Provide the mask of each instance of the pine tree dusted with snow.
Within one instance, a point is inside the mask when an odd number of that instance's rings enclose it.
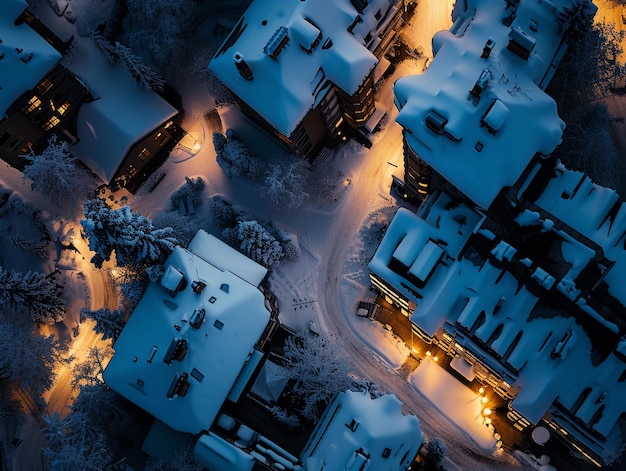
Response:
[[[137,82],[145,89],[151,91],[163,91],[165,84],[165,80],[144,63],[142,59],[133,53],[131,49],[116,41],[115,46],[115,52]]]
[[[93,187],[93,180],[88,170],[74,157],[70,153],[68,149],[68,143],[64,141],[58,141],[55,135],[48,140],[49,145],[38,155],[31,151],[23,156],[29,161],[22,174],[25,180],[30,180],[32,189],[45,195],[60,208],[68,208],[75,211]]]
[[[566,40],[572,42],[577,42],[584,38],[587,33],[591,30],[593,19],[595,13],[590,0],[576,0],[570,7],[566,6],[559,12],[556,19],[558,26],[558,33]]]
[[[108,260],[115,251],[117,266],[140,266],[160,263],[178,242],[172,235],[172,228],[156,229],[149,219],[131,211],[128,206],[123,206],[117,209],[111,209],[102,199],[93,199],[85,202],[84,207],[85,219],[80,221],[89,240],[89,247],[95,254],[91,260],[97,268],[101,268],[103,263]]]
[[[213,141],[217,156],[216,160],[218,164],[229,177],[236,176],[245,176],[251,178],[259,177],[264,172],[264,165],[259,159],[251,155],[248,149],[232,129],[228,129],[226,136],[216,132],[213,135]]]
[[[22,250],[32,255],[45,260],[48,256],[47,244],[43,241],[39,241],[25,238],[25,237],[18,233],[11,233],[6,236],[8,241],[17,248]]]
[[[81,320],[85,318],[90,318],[96,322],[94,329],[95,332],[102,335],[103,340],[111,339],[114,344],[124,328],[125,322],[124,315],[121,309],[112,310],[108,308],[102,308],[95,310],[90,310],[85,308],[80,311]]]
[[[436,437],[432,437],[428,442],[426,449],[427,454],[426,457],[428,463],[436,469],[440,469],[441,464],[444,459],[446,454],[446,450],[445,443],[440,439]]]
[[[320,336],[312,336],[302,332],[287,339],[284,356],[292,377],[296,379],[296,384],[292,390],[306,402],[301,414],[306,418],[312,420],[318,419],[323,408],[319,408],[320,405],[324,406],[336,394],[350,388],[353,382],[350,376],[349,361],[343,352],[341,342]]]
[[[282,247],[278,241],[262,226],[256,221],[243,221],[238,223],[237,228],[237,236],[240,242],[240,250],[253,260],[269,268],[278,265],[284,256],[284,252]]]
[[[24,315],[37,324],[52,324],[62,319],[66,311],[66,306],[55,283],[40,272],[31,272],[23,273],[12,270],[6,270],[0,266],[0,308],[6,313],[15,316]]]
[[[101,34],[97,32],[92,31],[91,36],[98,49],[109,64],[112,65],[118,60],[118,56],[115,49],[115,45]]]
[[[55,378],[55,369],[64,359],[68,348],[53,336],[42,336],[31,326],[26,325],[22,322],[16,322],[6,319],[0,319],[0,379],[8,380],[31,392],[34,397],[39,397],[52,386]]]

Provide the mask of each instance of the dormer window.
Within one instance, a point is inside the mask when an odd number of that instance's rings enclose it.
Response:
[[[181,397],[185,396],[189,388],[188,374],[186,372],[181,374],[179,372],[175,375],[166,395],[170,399],[176,395]]]
[[[200,328],[207,312],[203,309],[195,309],[190,319],[189,323],[193,328],[198,329]]]
[[[161,278],[161,286],[170,292],[174,294],[178,291],[182,290],[186,285],[186,281],[182,272],[173,266],[169,265],[163,274]]]
[[[445,126],[448,120],[443,116],[431,109],[426,115],[425,120],[425,124],[428,129],[437,134],[443,134]]]
[[[164,362],[169,365],[174,361],[182,361],[186,355],[188,348],[188,344],[186,339],[182,338],[174,338],[171,342],[169,347],[164,357]]]

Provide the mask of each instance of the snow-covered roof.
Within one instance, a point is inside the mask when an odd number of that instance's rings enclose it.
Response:
[[[446,200],[439,197],[421,217],[404,210],[398,210],[369,266],[371,272],[416,304],[410,320],[428,335],[433,336],[443,327],[460,347],[459,354],[471,353],[507,381],[509,392],[514,397],[511,406],[534,424],[539,422],[557,401],[607,441],[591,440],[574,425],[568,433],[575,434],[601,456],[615,451],[620,443],[619,417],[626,412],[626,382],[619,380],[626,367],[622,356],[612,351],[602,361],[592,360],[594,350],[588,334],[574,318],[558,316],[541,304],[537,290],[502,267],[514,258],[526,266],[539,286],[547,292],[555,282],[567,284],[558,290],[576,289],[575,281],[583,267],[594,257],[595,252],[577,239],[552,225],[543,224],[532,211],[523,212],[517,223],[535,224],[553,232],[560,240],[558,256],[568,267],[560,279],[528,258],[520,260],[514,247],[503,241],[496,240],[495,235],[482,227],[485,220],[478,222],[467,213],[468,230],[483,236],[493,244],[492,256],[499,261],[497,265],[488,259],[481,262],[454,255],[461,235],[455,234],[459,219],[454,213],[463,205],[445,211]],[[608,193],[581,186],[581,199],[577,201],[573,191],[569,199],[562,196],[575,189],[578,180],[560,169],[537,202],[555,210],[556,217],[569,215],[564,222],[594,231],[594,235],[605,234],[610,224],[606,215],[613,203]],[[422,251],[429,251],[426,241],[438,241],[441,247],[452,250],[450,256],[438,264],[430,279],[423,286],[413,285],[409,269],[397,268],[420,258]],[[609,328],[616,327],[582,302],[579,307]],[[621,219],[622,226],[608,231],[622,242],[626,231],[625,220]],[[612,239],[612,249],[623,257],[623,244]],[[620,267],[615,276],[623,281],[623,271]],[[596,205],[585,201],[597,195]],[[606,223],[599,230],[595,218]],[[465,375],[475,374],[475,370],[466,370]]]
[[[353,94],[379,62],[368,48],[365,39],[370,36],[376,38],[378,32],[383,26],[386,14],[396,2],[392,0],[371,0],[362,14],[358,13],[349,0],[254,0],[209,64],[209,68],[238,96],[285,136],[289,136],[326,91],[325,85],[329,79],[347,94]],[[248,65],[252,74],[252,79],[248,80],[238,73],[233,56],[238,53]],[[374,17],[379,9],[384,17],[379,21]],[[352,32],[347,30],[354,23]]]
[[[346,470],[369,469],[379,471],[394,471],[407,468],[413,461],[423,441],[418,419],[413,415],[404,415],[401,410],[402,404],[394,395],[389,394],[373,399],[365,392],[346,391],[336,396],[317,425],[301,455],[304,469],[311,470],[325,469],[334,470]]]
[[[560,39],[555,18],[559,7],[572,0],[549,2],[537,0],[520,1],[510,27],[502,20],[513,13],[507,2],[500,0],[468,0],[466,11],[459,13],[450,31],[439,33],[432,39],[437,54],[424,74],[400,78],[394,86],[395,100],[399,110],[397,120],[404,128],[408,144],[419,157],[481,207],[488,208],[503,187],[513,185],[536,154],[549,155],[560,142],[565,125],[558,115],[556,104],[542,89],[563,51],[558,49]],[[483,52],[488,42],[492,40],[492,50],[485,59]],[[523,58],[525,49],[532,47],[527,59]],[[511,41],[515,46],[507,47]]]
[[[145,90],[133,79],[127,69],[120,63],[109,65],[92,41],[83,41],[77,54],[68,59],[66,67],[85,83],[95,97],[94,101],[83,104],[78,112],[77,125],[78,142],[72,147],[72,152],[104,181],[110,182],[133,145],[177,114],[177,110],[155,92]]]
[[[16,26],[15,21],[28,6],[26,0],[3,0],[0,17],[0,112],[3,116],[9,107],[25,92],[34,88],[61,58],[61,54],[57,51],[25,22]]]
[[[569,170],[559,163],[553,177],[535,203],[555,217],[601,246],[606,257],[615,263],[611,266],[604,278],[608,286],[610,294],[620,301],[621,305],[626,306],[626,291],[623,287],[623,281],[626,277],[626,253],[624,246],[626,235],[626,206],[620,202],[617,194],[614,190],[594,184],[591,179],[581,172]]]
[[[165,262],[164,267],[172,266],[182,273],[186,282],[180,291],[174,292],[152,282],[137,305],[115,345],[115,353],[104,373],[106,384],[175,430],[197,434],[209,428],[245,365],[251,352],[263,333],[270,318],[262,292],[257,287],[226,269],[213,265],[190,250],[178,246]],[[230,253],[223,242],[217,254]],[[193,281],[201,281],[206,285],[199,288]]]

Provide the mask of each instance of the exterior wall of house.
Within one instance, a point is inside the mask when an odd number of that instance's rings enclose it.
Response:
[[[69,71],[58,63],[39,83],[35,89],[26,91],[14,103],[7,111],[8,117],[0,122],[0,157],[13,167],[22,170],[27,162],[22,156],[31,149],[36,153],[44,149],[50,136],[55,133],[61,133],[71,140],[75,139],[75,122],[76,114],[81,104],[90,97],[89,90]]]

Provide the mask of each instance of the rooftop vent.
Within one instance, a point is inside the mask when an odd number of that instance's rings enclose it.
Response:
[[[198,329],[199,329],[205,317],[206,313],[204,309],[195,309],[190,319],[189,323],[193,328]]]
[[[529,57],[536,44],[536,40],[523,31],[519,28],[509,30],[509,42],[506,48],[524,60],[528,60]]]
[[[197,281],[193,281],[191,285],[192,291],[198,294],[200,294],[206,286],[206,283],[202,281],[196,280]]]
[[[487,86],[489,82],[493,78],[489,70],[485,69],[481,73],[475,84],[470,92],[471,95],[478,98]]]
[[[426,115],[425,120],[426,127],[437,134],[443,134],[445,126],[448,120],[443,116],[431,109]]]
[[[271,57],[272,59],[277,60],[278,57],[283,48],[285,47],[289,40],[288,33],[289,31],[287,27],[281,26],[276,30],[267,43],[263,49],[264,53]]]
[[[183,360],[187,352],[188,348],[188,344],[185,338],[174,338],[171,342],[169,347],[164,357],[164,362],[169,365],[173,360],[179,361]]]
[[[495,42],[493,38],[489,37],[484,46],[482,51],[481,58],[486,59],[489,57],[492,50],[496,43]]]
[[[253,75],[251,70],[248,64],[244,59],[242,53],[236,52],[233,57],[237,69],[243,78],[249,81],[253,79]]]
[[[176,395],[181,397],[185,396],[189,388],[188,374],[186,372],[181,374],[179,373],[176,374],[169,388],[167,393],[167,397],[171,399]]]

